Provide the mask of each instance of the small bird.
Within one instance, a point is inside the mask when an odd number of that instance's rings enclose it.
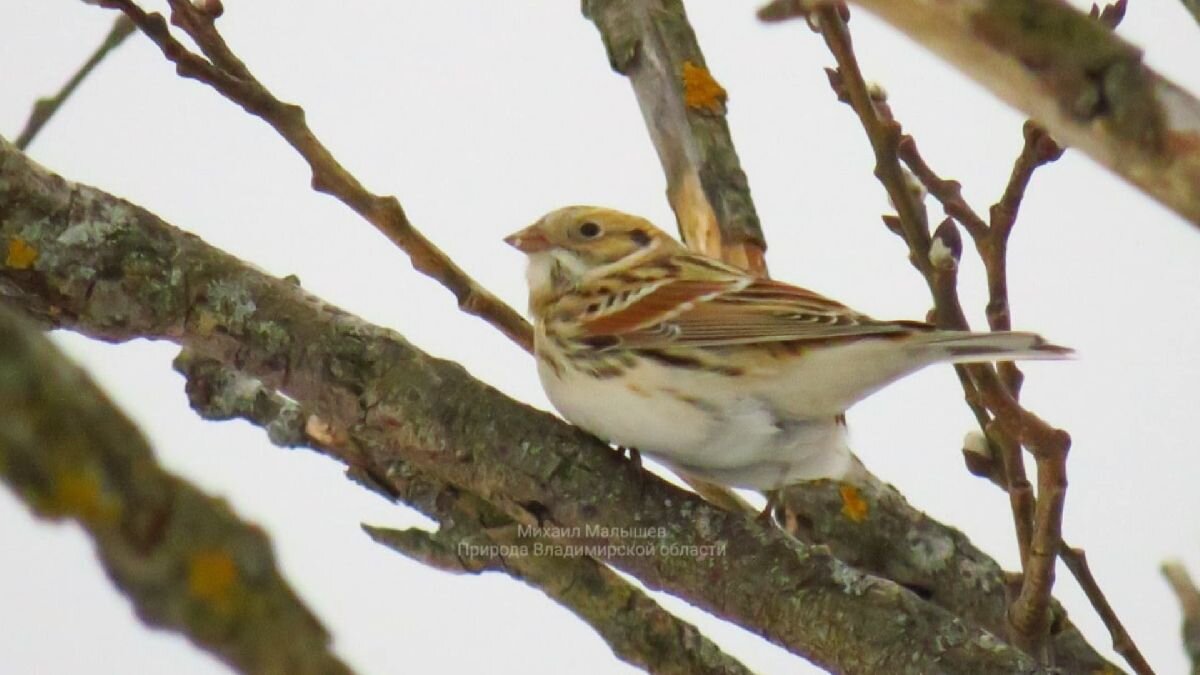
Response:
[[[551,402],[566,419],[608,442],[638,450],[687,475],[727,486],[767,491],[818,478],[849,480],[861,468],[848,447],[844,413],[850,406],[888,384],[930,364],[1066,358],[1073,353],[1032,333],[947,331],[919,321],[878,321],[810,290],[753,276],[735,267],[691,251],[642,218],[601,207],[575,205],[554,211],[504,240],[528,256],[529,309],[535,324],[535,351],[540,380]]]

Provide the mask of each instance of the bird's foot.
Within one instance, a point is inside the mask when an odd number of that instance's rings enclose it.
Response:
[[[623,455],[627,455],[630,462],[634,464],[639,469],[643,468],[641,453],[635,448],[622,446],[618,446],[617,449]]]
[[[780,498],[780,490],[769,490],[764,493],[767,498],[767,501],[761,512],[756,516],[755,520],[765,526],[771,526],[776,524],[775,511],[781,506]]]

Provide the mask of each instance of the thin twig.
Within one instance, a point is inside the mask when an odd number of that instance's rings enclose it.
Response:
[[[820,4],[813,10],[812,17],[827,46],[838,64],[837,72],[829,72],[832,82],[836,76],[835,90],[842,95],[858,116],[874,152],[875,162],[874,173],[886,190],[899,217],[899,224],[911,250],[909,258],[914,267],[929,280],[935,274],[929,259],[931,239],[928,227],[928,219],[924,207],[911,191],[907,177],[897,157],[897,151],[901,137],[901,126],[891,118],[880,115],[859,67],[846,21],[849,12],[843,3]]]
[[[1021,552],[1024,575],[1021,590],[1009,611],[1016,640],[1032,652],[1039,652],[1048,635],[1051,619],[1049,612],[1066,486],[1065,459],[1070,437],[1023,409],[994,369],[983,365],[966,367],[980,400],[995,416],[995,426],[989,423],[985,428],[997,440]],[[924,276],[933,293],[939,325],[961,329],[968,328],[957,295],[953,265],[938,266],[931,262],[931,241],[924,207],[909,187],[899,156],[902,150],[919,160],[912,139],[903,140],[901,129],[886,107],[877,105],[859,69],[846,23],[848,12],[839,2],[815,6],[807,18],[821,34],[839,66],[829,77],[836,91],[856,112],[876,154],[875,173],[887,191],[898,214],[896,226],[910,246],[910,261]],[[1019,163],[1006,194],[992,214],[999,227],[986,226],[962,200],[957,184],[940,180],[923,162],[914,162],[931,185],[942,196],[975,239],[989,244],[980,251],[986,262],[1000,266],[988,278],[1000,281],[993,299],[1006,299],[1003,247],[1013,222],[1020,197],[1036,162]],[[1039,462],[1039,497],[1035,502],[1027,483],[1020,448],[1024,444]],[[968,388],[968,401],[974,397]]]
[[[940,202],[946,214],[960,223],[973,239],[977,240],[985,236],[988,225],[962,197],[961,185],[958,181],[940,178],[929,166],[921,155],[913,138],[905,133],[900,142],[897,151],[898,156],[908,167],[929,193]]]
[[[54,96],[39,99],[35,102],[24,127],[14,143],[18,149],[25,150],[52,116],[59,110],[80,84],[103,60],[131,34],[135,31],[135,26],[125,15],[116,18],[104,40],[60,90]]]
[[[968,325],[957,292],[955,267],[933,265],[930,260],[931,240],[923,207],[910,189],[897,155],[902,145],[915,146],[911,140],[901,144],[901,127],[895,120],[881,114],[858,67],[846,23],[844,5],[819,5],[811,15],[838,63],[838,71],[830,73],[830,80],[840,98],[849,103],[862,122],[876,155],[876,174],[887,191],[899,216],[897,226],[910,248],[910,261],[927,281],[934,299],[936,323],[943,328],[967,329]],[[1019,425],[1006,424],[1008,436],[1019,442],[997,444],[1003,464],[1023,566],[1028,552],[1033,519],[1033,499],[1020,453],[1019,432],[1010,428]],[[995,379],[995,372],[989,365],[957,366],[968,400],[997,413],[997,403],[1012,403],[1005,406],[1009,421],[1019,405],[998,394],[996,387],[987,388]]]
[[[1102,591],[1091,570],[1084,551],[1069,545],[1064,541],[1058,554],[1081,587],[1109,630],[1114,650],[1123,657],[1138,675],[1153,675],[1154,671],[1140,651]]]
[[[1185,649],[1192,664],[1191,675],[1200,675],[1200,592],[1181,562],[1169,561],[1162,565],[1162,571],[1180,603],[1182,616],[1182,636]]]
[[[102,0],[101,4],[121,11],[156,44],[181,76],[202,82],[274,128],[307,162],[312,172],[313,189],[332,195],[362,216],[408,255],[415,269],[436,280],[455,295],[462,310],[485,320],[527,351],[532,351],[532,330],[523,317],[480,285],[412,225],[396,197],[375,195],[369,191],[338,162],[307,125],[303,109],[275,98],[229,50],[213,25],[214,16],[186,0],[170,0],[173,23],[183,29],[201,48],[208,58],[192,52],[172,36],[165,19],[159,14],[146,12],[130,0]]]

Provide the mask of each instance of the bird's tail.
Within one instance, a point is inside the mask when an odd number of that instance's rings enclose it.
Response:
[[[920,345],[926,349],[932,348],[943,355],[940,360],[962,363],[1071,358],[1076,353],[1071,349],[1050,343],[1037,334],[1022,332],[993,332],[937,331],[925,335]]]

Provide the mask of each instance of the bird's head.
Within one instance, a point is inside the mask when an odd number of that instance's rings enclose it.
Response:
[[[570,206],[553,211],[529,226],[506,237],[505,242],[529,256],[528,279],[531,293],[535,296],[562,292],[585,282],[635,265],[658,256],[684,250],[682,245],[642,218],[602,207],[586,206]]]

